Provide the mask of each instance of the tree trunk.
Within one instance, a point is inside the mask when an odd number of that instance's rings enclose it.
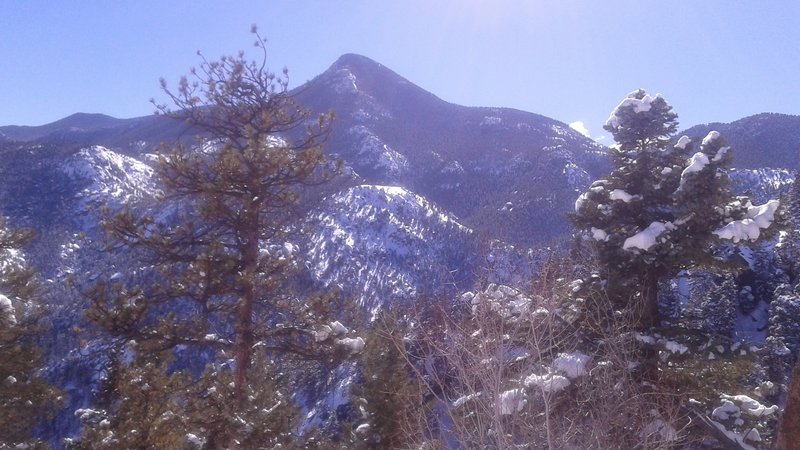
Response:
[[[237,316],[236,321],[237,325],[235,346],[234,393],[236,400],[240,406],[243,406],[246,400],[247,373],[252,360],[253,336],[253,310],[256,299],[256,292],[255,279],[258,267],[259,239],[259,224],[257,211],[254,204],[245,204],[245,210],[250,216],[246,228],[241,232],[244,236],[242,254],[242,293],[237,306]]]
[[[641,289],[641,298],[642,304],[636,305],[635,316],[635,325],[636,329],[643,332],[647,332],[659,324],[658,297],[658,278],[655,271],[651,269],[646,271],[640,279],[642,283]],[[657,382],[659,373],[658,368],[659,363],[658,352],[653,346],[645,346],[642,351],[642,360],[640,368],[640,376],[645,380],[652,382]]]
[[[792,375],[787,398],[784,410],[778,431],[777,442],[777,449],[782,450],[791,450],[800,449],[800,364],[796,363]]]
[[[637,306],[635,319],[637,329],[644,331],[648,330],[655,326],[659,325],[658,290],[659,277],[656,271],[652,269],[648,269],[640,279],[642,283],[641,289],[642,297],[642,304]]]

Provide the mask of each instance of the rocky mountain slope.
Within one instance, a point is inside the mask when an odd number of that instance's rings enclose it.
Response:
[[[562,215],[570,209],[576,193],[607,169],[602,147],[571,129],[564,123],[536,114],[505,108],[464,107],[446,102],[427,92],[378,63],[362,56],[349,54],[343,56],[325,72],[299,89],[301,101],[318,111],[335,111],[336,119],[333,133],[327,146],[328,151],[339,155],[369,183],[403,186],[427,198],[458,217],[480,234],[528,245],[540,244],[563,233],[568,228]],[[493,225],[497,217],[501,217],[505,225],[501,231]]]

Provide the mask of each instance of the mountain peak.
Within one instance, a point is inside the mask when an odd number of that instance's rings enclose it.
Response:
[[[329,71],[335,72],[342,69],[348,69],[357,72],[368,72],[385,71],[393,73],[393,72],[381,64],[368,57],[353,53],[346,53],[341,56],[332,64],[328,70]]]
[[[92,130],[110,127],[118,124],[121,120],[111,116],[99,113],[88,113],[78,112],[57,121],[45,125],[42,127],[67,128],[81,129],[88,130]]]
[[[362,99],[369,98],[370,102],[383,108],[393,105],[393,108],[405,103],[425,101],[438,98],[408,80],[384,65],[368,57],[352,53],[348,53],[341,56],[323,73],[310,82],[311,86],[330,88],[336,95],[355,96]],[[337,109],[342,109],[340,104]]]
[[[326,79],[346,79],[347,84],[353,83],[355,86],[376,87],[391,85],[410,85],[410,82],[392,70],[368,57],[350,52],[339,57],[321,76]]]

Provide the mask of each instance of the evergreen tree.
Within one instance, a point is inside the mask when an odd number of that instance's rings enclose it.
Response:
[[[41,311],[39,301],[41,294],[34,272],[27,264],[19,249],[34,237],[30,231],[8,229],[5,218],[0,218],[0,448],[14,448],[43,447],[42,443],[32,436],[32,429],[51,412],[54,405],[54,392],[45,380],[41,378],[39,371],[43,365],[37,339],[40,332],[38,321]]]
[[[776,264],[780,269],[784,278],[780,281],[794,285],[800,284],[800,171],[795,174],[795,180],[785,200],[786,206],[785,210],[784,231],[777,245],[775,254]]]
[[[770,305],[769,332],[771,347],[780,354],[784,354],[795,359],[800,352],[800,324],[797,319],[800,315],[800,290],[793,290],[789,285],[781,285],[776,290],[776,296]]]
[[[365,423],[355,437],[370,448],[404,448],[411,447],[423,438],[427,430],[425,423],[427,410],[423,406],[424,388],[421,380],[415,378],[410,362],[411,357],[406,354],[404,338],[411,327],[405,321],[383,314],[376,322],[376,328],[371,334],[361,359],[362,363],[363,382],[356,388],[356,393],[363,401],[363,409],[366,414]]]
[[[142,364],[157,367],[146,371],[169,387],[162,405],[174,404],[163,413],[186,414],[184,431],[217,448],[278,443],[292,409],[288,384],[263,386],[263,377],[270,377],[290,355],[301,360],[331,360],[335,343],[344,355],[360,350],[361,339],[333,339],[337,333],[313,333],[327,312],[327,298],[300,293],[297,249],[304,232],[299,223],[300,201],[307,187],[328,182],[335,167],[325,159],[320,144],[328,130],[330,116],[324,115],[313,121],[288,90],[286,70],[279,76],[267,70],[265,42],[252,28],[263,56],[259,61],[246,61],[242,53],[211,62],[203,58],[199,67],[181,79],[175,92],[162,79],[162,87],[177,109],[157,106],[162,115],[183,120],[202,135],[197,147],[178,146],[160,156],[157,172],[164,186],[161,210],[151,214],[129,208],[104,221],[111,251],[125,252],[142,266],[127,278],[117,274],[99,281],[87,294],[92,304],[87,316],[138,356],[120,366],[125,371],[140,370]],[[140,415],[149,411],[144,392],[117,387],[123,401],[116,404],[111,424],[124,422],[125,413],[135,416],[121,430],[158,419]],[[120,381],[126,385],[139,377],[125,375]]]
[[[733,336],[737,307],[736,303],[737,295],[735,280],[731,274],[725,274],[717,277],[713,286],[704,296],[700,306],[703,313],[704,325],[704,331],[710,335],[721,337],[725,341]]]
[[[796,229],[800,228],[800,171],[796,171],[794,174],[794,181],[787,197],[787,214]]]
[[[717,132],[711,132],[702,141],[697,152],[693,152],[693,144],[688,137],[682,137],[673,144],[671,140],[678,126],[677,117],[670,105],[659,95],[651,96],[638,89],[625,98],[612,113],[604,128],[614,136],[617,144],[611,147],[613,170],[606,179],[595,181],[588,190],[578,198],[572,221],[583,234],[595,240],[605,288],[617,308],[625,306],[634,312],[638,328],[646,328],[659,323],[658,298],[658,283],[674,277],[682,270],[715,262],[711,245],[720,238],[734,240],[754,240],[770,224],[778,202],[771,202],[759,208],[753,206],[744,198],[730,198],[727,173],[732,154]]]

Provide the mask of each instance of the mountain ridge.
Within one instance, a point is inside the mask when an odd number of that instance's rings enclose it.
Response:
[[[784,168],[795,171],[800,169],[800,116],[778,113],[759,113],[727,123],[717,122],[692,126],[681,133],[693,138],[701,139],[711,130],[718,131],[734,149],[733,158],[734,167],[746,169],[756,169],[761,167]]]
[[[558,190],[574,181],[597,176],[606,169],[603,147],[574,131],[565,123],[540,115],[508,108],[462,106],[445,101],[421,88],[377,62],[357,54],[345,54],[324,72],[304,85],[298,92],[300,102],[317,112],[336,111],[336,122],[326,147],[329,152],[339,156],[370,184],[399,184],[437,203],[463,220],[465,225],[493,235],[491,222],[481,210],[499,211],[510,201],[517,207],[505,209],[513,230],[498,238],[526,244],[551,238],[568,226],[563,219],[552,222],[553,227],[539,225],[543,217],[562,217],[574,199],[559,198]],[[513,178],[527,179],[529,184],[515,186]],[[572,178],[572,167],[585,174]],[[536,234],[531,228],[556,231]],[[532,220],[533,226],[525,225]]]
[[[463,106],[448,102],[427,91],[378,62],[360,54],[346,53],[338,58],[327,70],[292,91],[302,105],[318,113],[336,111],[336,120],[325,148],[330,155],[341,158],[359,178],[358,183],[402,186],[436,203],[480,234],[527,246],[545,244],[569,230],[564,214],[570,211],[574,198],[591,180],[601,177],[608,169],[608,158],[604,147],[576,132],[563,122],[534,113],[508,108]],[[102,114],[77,113],[63,119],[37,127],[0,127],[4,140],[44,143],[77,149],[99,144],[135,158],[155,150],[159,143],[187,139],[194,135],[183,123],[160,116],[144,116],[128,119],[120,119]],[[701,139],[711,128],[717,128],[735,149],[734,164],[747,169],[756,169],[765,164],[797,170],[800,145],[800,117],[765,112],[728,124],[706,124],[688,128],[686,132]],[[753,127],[762,127],[768,148],[762,148],[766,142],[750,140]],[[502,232],[493,225],[499,213],[507,225]],[[751,130],[744,133],[735,131],[741,127]]]

